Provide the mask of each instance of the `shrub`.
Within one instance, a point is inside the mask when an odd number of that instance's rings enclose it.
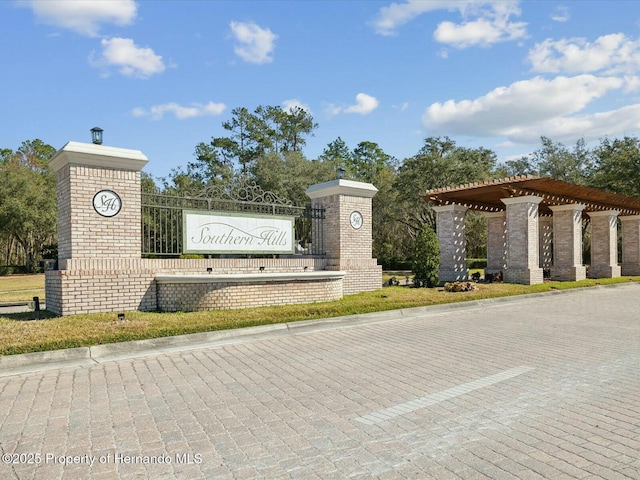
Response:
[[[486,269],[487,267],[487,259],[475,258],[466,258],[467,268],[472,269]]]
[[[438,240],[436,234],[429,225],[425,225],[416,239],[413,265],[412,272],[414,275],[414,286],[419,287],[434,287],[438,285],[439,281],[438,272],[439,266],[440,252]]]

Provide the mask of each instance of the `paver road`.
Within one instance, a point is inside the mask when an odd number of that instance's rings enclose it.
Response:
[[[0,479],[289,479],[431,479],[558,479],[569,478],[640,479],[640,285],[630,284],[613,288],[598,288],[426,313],[418,317],[404,318],[397,312],[369,324],[300,330],[216,347],[161,354],[0,378]]]

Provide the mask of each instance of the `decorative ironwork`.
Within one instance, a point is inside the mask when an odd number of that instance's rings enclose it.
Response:
[[[285,198],[281,197],[273,192],[263,190],[262,187],[246,175],[234,176],[231,181],[226,183],[214,185],[207,187],[195,195],[199,197],[218,200],[227,200],[243,202],[261,203],[266,204],[286,206],[292,206],[292,202]]]

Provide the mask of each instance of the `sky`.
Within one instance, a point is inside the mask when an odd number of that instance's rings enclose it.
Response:
[[[539,147],[541,135],[571,147],[581,137],[593,145],[601,139],[640,134],[640,1],[555,1],[407,0],[394,2],[373,0],[199,1],[181,0],[0,0],[0,66],[2,73],[0,96],[0,148],[18,149],[23,141],[39,138],[59,150],[69,141],[91,142],[90,128],[104,128],[104,145],[141,150],[150,160],[144,170],[159,179],[192,160],[196,144],[229,134],[222,127],[234,108],[245,107],[252,112],[259,105],[306,108],[319,125],[303,150],[306,158],[317,158],[328,144],[340,136],[352,150],[362,141],[371,141],[399,160],[415,155],[429,136],[449,136],[461,147],[493,149],[501,162],[527,154]]]

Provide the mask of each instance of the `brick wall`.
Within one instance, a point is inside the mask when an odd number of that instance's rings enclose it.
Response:
[[[622,258],[621,275],[640,275],[640,216],[626,216],[619,218],[622,222],[623,241],[622,248]]]
[[[59,270],[46,272],[46,289],[47,309],[59,315],[68,315],[86,313],[130,311],[134,310],[153,311],[162,306],[163,299],[158,292],[154,276],[159,275],[171,275],[206,274],[208,267],[212,269],[211,274],[234,274],[300,272],[325,270],[327,260],[323,258],[300,257],[287,259],[195,259],[68,259],[59,261]],[[246,307],[269,304],[304,303],[295,299],[307,298],[309,302],[333,300],[342,296],[342,279],[332,281],[277,283],[278,291],[287,293],[270,294],[268,299],[259,299],[270,290],[264,286],[257,286],[254,293],[254,284],[225,285],[225,291],[230,292],[235,306],[228,308],[239,308],[239,300],[244,299]],[[299,294],[290,292],[293,285],[300,290]],[[218,293],[212,293],[207,301],[211,303]],[[180,288],[190,289],[193,283]],[[188,310],[183,304],[180,310]],[[336,297],[338,290],[341,296]]]
[[[343,293],[342,284],[342,279],[328,279],[313,281],[267,282],[257,281],[250,284],[227,282],[187,283],[158,283],[157,288],[158,309],[162,311],[194,311],[224,309],[236,309],[261,306],[308,303],[336,300],[342,298]]]

